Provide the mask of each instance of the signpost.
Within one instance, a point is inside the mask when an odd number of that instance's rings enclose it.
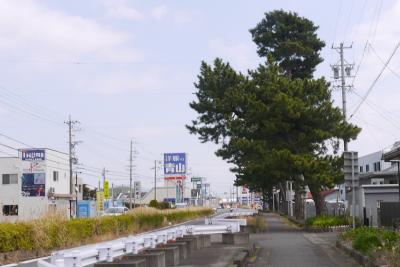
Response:
[[[346,185],[349,185],[351,180],[352,194],[352,216],[353,230],[355,227],[355,213],[356,209],[355,200],[355,196],[356,186],[355,182],[356,178],[358,181],[358,152],[348,151],[344,152],[343,151],[344,163],[344,167],[343,171],[344,173],[344,177]]]
[[[96,192],[96,196],[98,208],[98,211],[103,211],[104,209],[104,192]]]
[[[104,197],[105,199],[109,199],[110,195],[109,185],[109,181],[107,180],[105,180],[104,185]]]

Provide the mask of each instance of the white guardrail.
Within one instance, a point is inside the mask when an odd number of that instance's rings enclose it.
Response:
[[[256,214],[257,210],[239,209],[233,212],[223,213],[217,215],[211,218],[206,218],[205,225],[182,225],[159,230],[118,239],[111,241],[78,247],[71,249],[58,251],[51,253],[50,262],[43,260],[38,260],[38,267],[82,267],[90,265],[103,261],[112,262],[114,258],[127,254],[136,254],[145,249],[150,248],[154,248],[159,244],[165,244],[169,241],[185,235],[217,234],[220,233],[231,233],[240,232],[240,225],[246,225],[246,219],[227,219],[231,217],[250,216]]]

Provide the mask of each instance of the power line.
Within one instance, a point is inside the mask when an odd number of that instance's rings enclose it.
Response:
[[[375,78],[373,82],[366,93],[362,98],[361,102],[359,104],[353,112],[349,119],[357,112],[368,96],[369,94],[372,90],[381,76],[384,71],[387,67],[393,57],[397,51],[400,45],[400,42],[398,42],[388,59],[385,63],[383,67],[376,78]]]

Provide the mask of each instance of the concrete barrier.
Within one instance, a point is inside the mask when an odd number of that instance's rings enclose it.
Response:
[[[249,235],[248,233],[244,233],[240,232],[238,233],[228,233],[222,234],[222,243],[227,244],[235,245],[244,244],[249,244]]]
[[[94,264],[94,267],[147,267],[146,264],[146,260],[144,259],[134,259],[136,260],[131,259],[133,260],[124,261],[106,262],[101,262]]]
[[[161,247],[152,249],[148,249],[143,252],[146,253],[150,253],[154,252],[161,251],[165,253],[165,262],[166,266],[175,266],[179,264],[179,258],[180,260],[179,253],[179,247],[177,246],[164,246],[166,247]]]
[[[124,261],[128,261],[140,259],[145,259],[146,263],[146,267],[164,267],[166,266],[165,261],[165,253],[162,251],[153,251],[155,252],[141,253],[136,255],[134,254],[129,254],[125,256],[121,259],[122,263]]]
[[[211,236],[209,235],[202,235],[198,236],[200,237],[203,249],[204,248],[206,248],[211,246]]]
[[[188,253],[187,249],[188,243],[184,242],[173,242],[163,245],[167,247],[171,246],[174,247],[178,247],[179,251],[179,254],[180,260],[183,260],[187,258]]]
[[[190,255],[193,251],[197,249],[197,240],[193,238],[183,237],[181,238],[180,238],[175,239],[179,242],[185,242],[187,243],[187,247],[188,255]]]

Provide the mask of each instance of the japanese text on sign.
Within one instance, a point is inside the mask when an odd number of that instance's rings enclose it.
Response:
[[[167,175],[185,175],[186,173],[186,154],[184,153],[165,153],[164,156],[164,174]]]

